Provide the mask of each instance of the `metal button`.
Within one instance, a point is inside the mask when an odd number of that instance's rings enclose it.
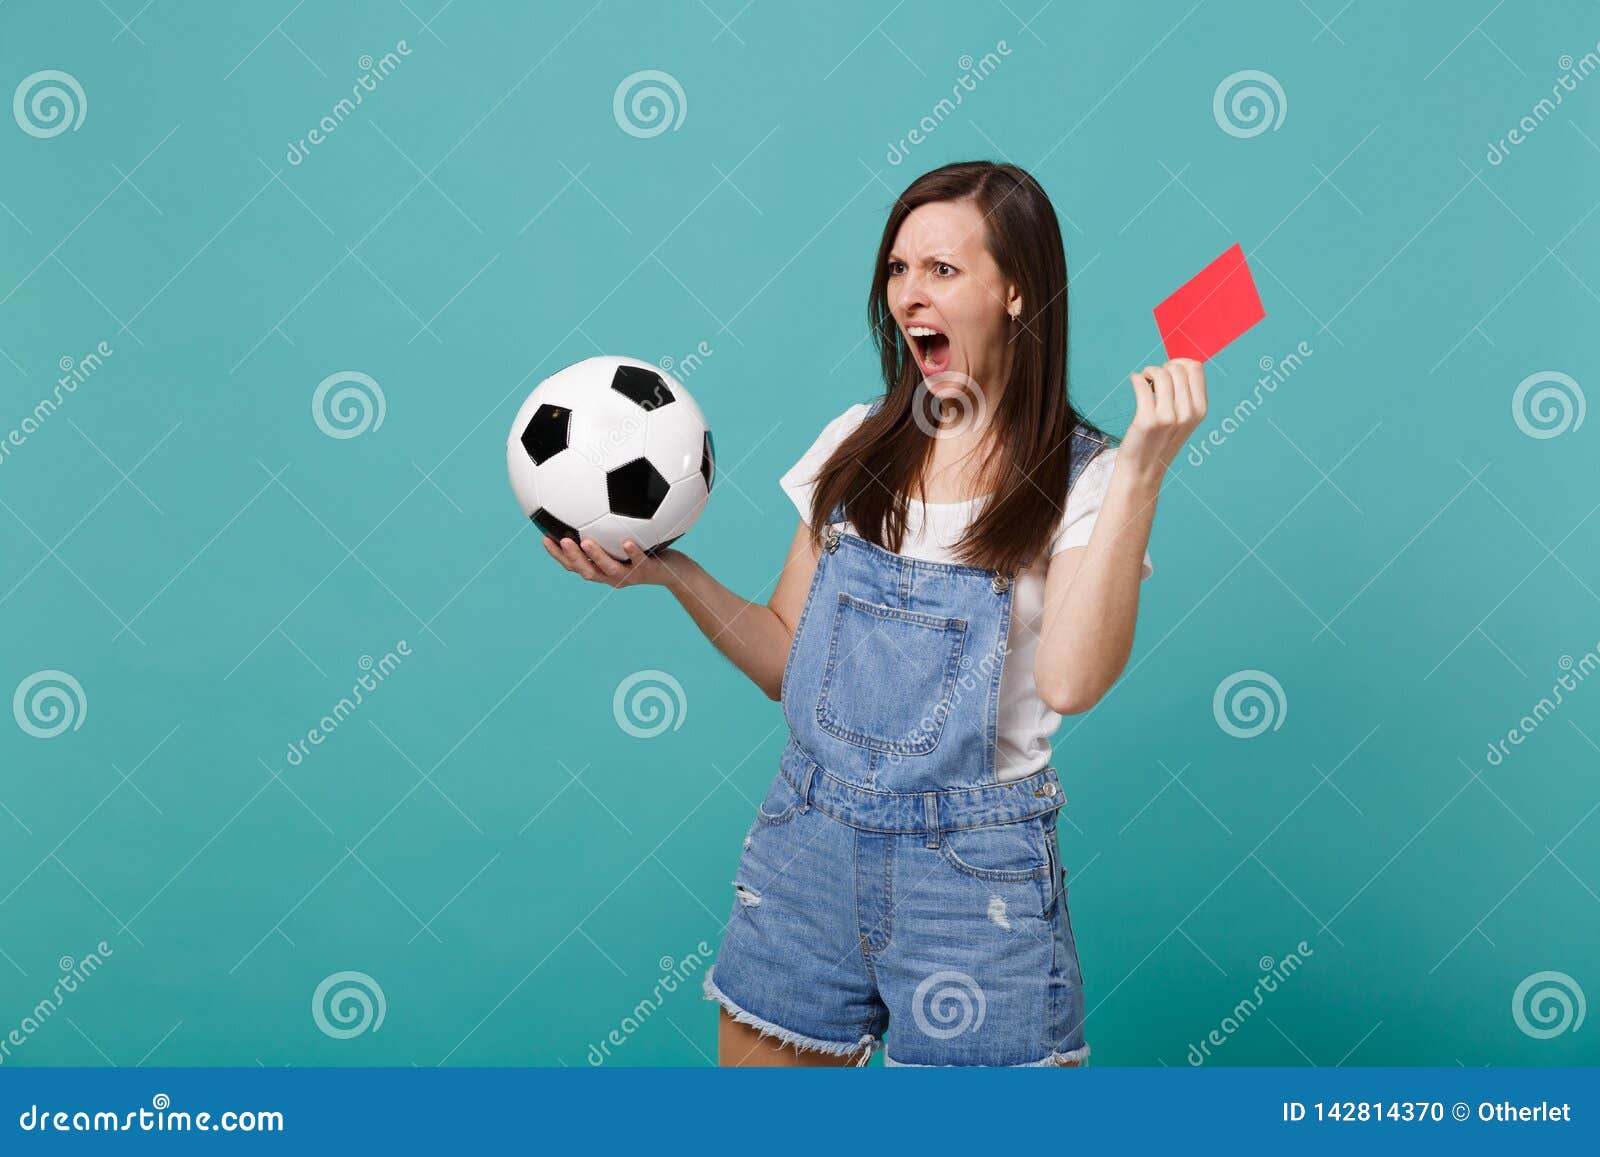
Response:
[[[829,529],[825,542],[825,549],[831,553],[836,551],[840,540],[839,532]]]
[[[1009,576],[1002,574],[996,574],[992,580],[991,585],[994,592],[998,594],[1003,593],[1011,587],[1011,580]]]
[[[1035,791],[1036,796],[1043,796],[1052,797],[1057,794],[1057,787],[1055,783],[1051,782],[1047,782]]]

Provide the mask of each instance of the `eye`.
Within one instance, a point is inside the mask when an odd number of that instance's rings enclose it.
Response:
[[[896,259],[888,261],[888,271],[891,276],[901,271],[904,263]]]
[[[955,273],[954,267],[945,262],[940,261],[935,263],[935,268],[940,269],[949,270],[951,274]]]

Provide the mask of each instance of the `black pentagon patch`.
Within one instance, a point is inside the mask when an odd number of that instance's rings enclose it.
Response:
[[[700,472],[702,473],[708,494],[711,489],[714,470],[714,446],[711,433],[708,429],[704,435],[703,458]]]
[[[646,411],[650,411],[675,401],[675,397],[664,379],[654,371],[646,368],[628,365],[618,366],[611,384],[611,388],[629,398]]]
[[[570,538],[576,543],[580,541],[579,531],[542,508],[537,510],[530,516],[530,520],[553,538],[558,547],[562,538]]]
[[[642,552],[648,555],[655,555],[667,549],[683,535],[679,534],[660,543]]]
[[[568,431],[571,411],[564,407],[543,404],[538,407],[521,435],[521,442],[526,452],[536,465],[541,465],[547,460],[568,447]]]
[[[669,483],[646,458],[640,458],[607,472],[608,509],[615,514],[644,519],[653,518],[668,493]]]

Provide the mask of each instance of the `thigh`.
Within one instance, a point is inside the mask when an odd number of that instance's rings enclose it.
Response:
[[[718,1065],[724,1067],[850,1067],[854,1062],[853,1057],[831,1054],[809,1049],[800,1049],[763,1035],[755,1027],[738,1022],[724,1008],[719,1008]]]

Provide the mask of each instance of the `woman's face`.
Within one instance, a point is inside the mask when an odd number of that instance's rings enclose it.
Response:
[[[962,394],[973,388],[989,392],[1001,389],[1009,362],[1010,310],[1022,306],[985,246],[986,226],[982,215],[971,200],[933,202],[917,207],[904,219],[892,246],[887,269],[888,304],[932,394],[942,398]],[[927,328],[937,332],[923,337]]]

